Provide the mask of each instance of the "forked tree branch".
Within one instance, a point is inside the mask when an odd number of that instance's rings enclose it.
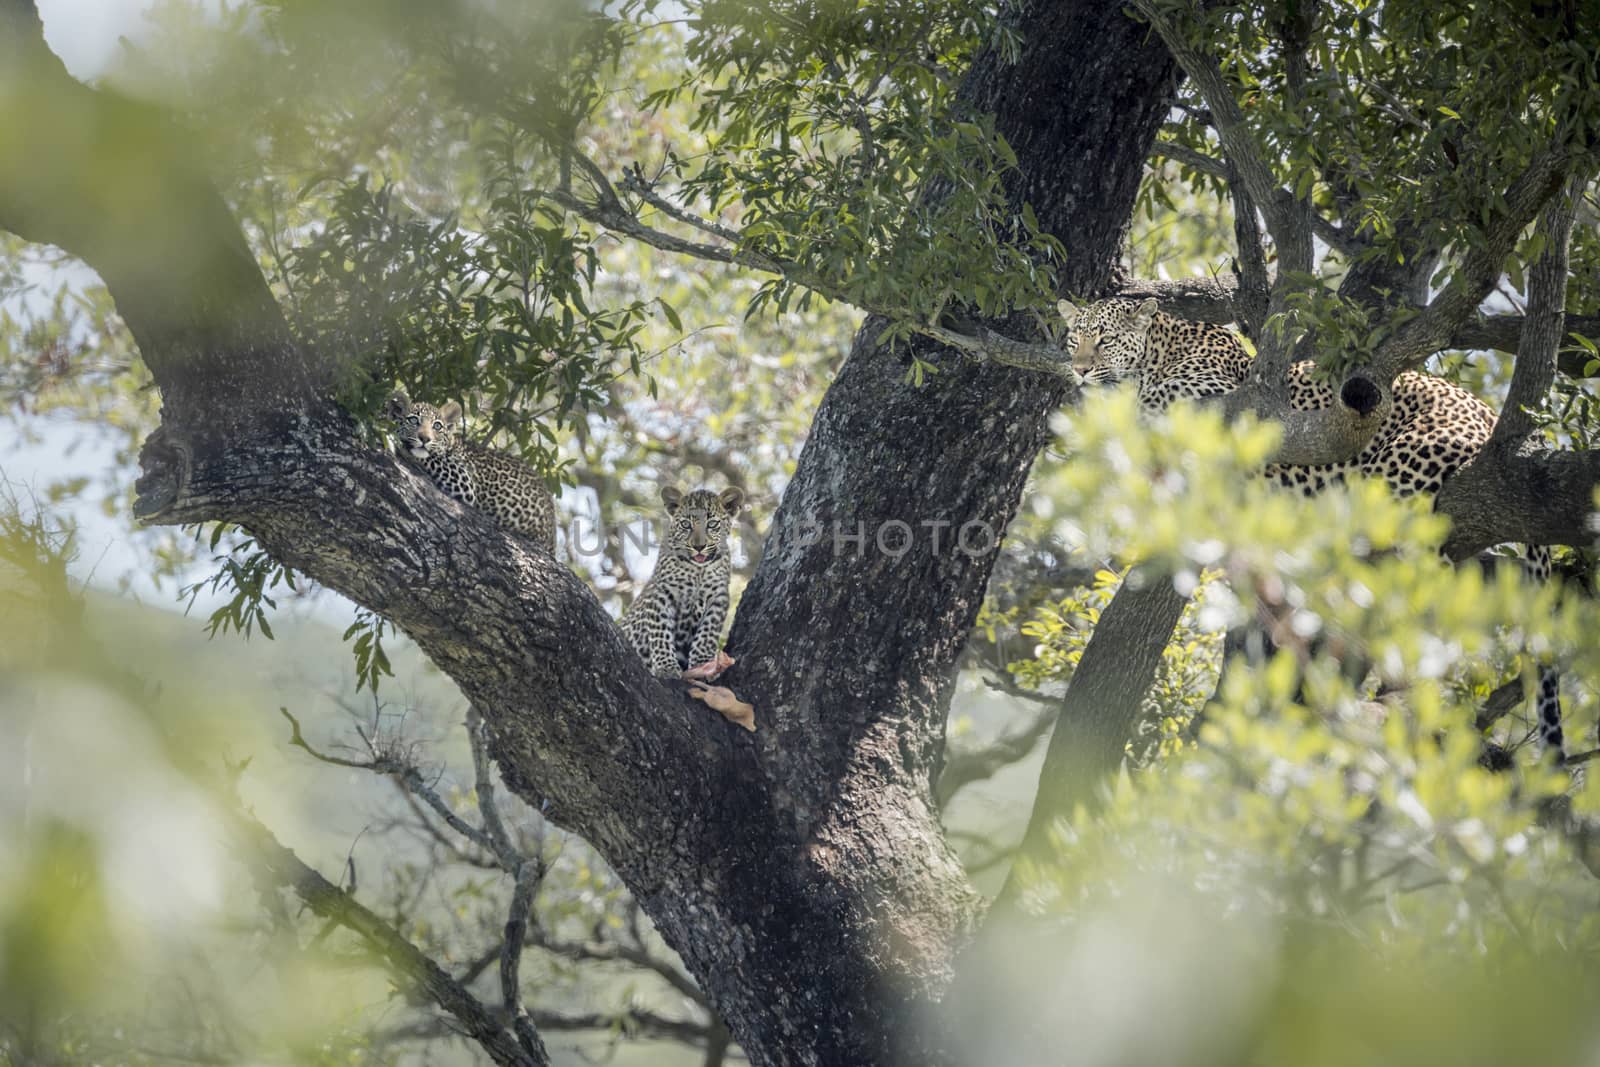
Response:
[[[1155,30],[1196,88],[1205,103],[1229,165],[1266,219],[1267,229],[1278,249],[1278,279],[1274,286],[1275,310],[1291,287],[1298,284],[1291,276],[1310,274],[1313,262],[1313,245],[1307,208],[1291,196],[1280,197],[1280,186],[1215,58],[1192,45],[1154,0],[1133,0],[1132,6]]]
[[[256,820],[238,811],[230,819],[247,853],[246,858],[255,873],[293,892],[312,912],[352,931],[371,949],[400,984],[445,1009],[500,1067],[548,1067],[550,1059],[530,1020],[513,1032],[486,1006],[385,921],[297,857]]]
[[[1462,255],[1446,288],[1416,315],[1403,323],[1377,348],[1372,361],[1374,375],[1390,380],[1401,371],[1415,368],[1451,343],[1453,337],[1471,322],[1501,276],[1505,260],[1528,225],[1563,184],[1574,152],[1559,142],[1540,148],[1504,194],[1503,209],[1495,210],[1480,238]]]

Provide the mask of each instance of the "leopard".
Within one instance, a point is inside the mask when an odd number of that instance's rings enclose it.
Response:
[[[1111,298],[1078,309],[1064,301],[1058,306],[1066,327],[1065,348],[1086,385],[1099,386],[1134,381],[1142,410],[1157,414],[1179,399],[1200,399],[1228,394],[1244,384],[1255,358],[1236,334],[1225,325],[1183,320],[1159,310],[1158,301]],[[1496,423],[1495,413],[1474,394],[1439,377],[1407,370],[1394,379],[1392,406],[1365,447],[1352,460],[1316,465],[1272,464],[1261,472],[1270,482],[1309,498],[1354,473],[1381,478],[1395,495],[1436,494],[1453,473],[1475,458],[1488,441]],[[1535,704],[1541,746],[1557,764],[1566,761],[1558,674],[1552,666],[1540,665]],[[1289,367],[1288,400],[1291,410],[1310,411],[1330,408],[1336,401],[1336,389],[1314,376],[1314,363],[1302,360]],[[1548,546],[1525,546],[1525,568],[1534,581],[1549,581],[1554,567]]]
[[[395,392],[388,401],[387,414],[396,429],[400,453],[417,463],[445,494],[465,505],[482,510],[500,526],[529,538],[551,556],[556,552],[556,517],[554,500],[543,478],[532,466],[514,455],[466,441],[460,429],[462,406],[451,400],[438,407],[422,402],[412,402],[404,392]]]
[[[717,492],[702,488],[685,493],[669,485],[659,491],[665,514],[665,529],[655,570],[618,623],[630,645],[658,678],[713,678],[729,660],[721,651],[722,631],[729,605],[731,526],[744,501],[744,493],[734,486]]]

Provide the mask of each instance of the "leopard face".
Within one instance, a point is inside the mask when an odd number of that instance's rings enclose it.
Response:
[[[454,450],[459,442],[460,405],[453,400],[438,408],[423,402],[411,402],[402,391],[391,395],[387,409],[388,416],[395,427],[401,450],[418,460],[423,460],[431,456],[441,456]]]
[[[1074,368],[1088,383],[1108,385],[1139,376],[1149,357],[1149,334],[1158,307],[1154,298],[1141,302],[1118,300],[1102,300],[1080,310],[1063,301],[1058,307],[1068,328],[1066,339]]]
[[[702,489],[685,494],[674,488],[662,488],[661,494],[667,513],[667,522],[661,558],[683,559],[699,566],[728,557],[732,521],[743,502],[743,494],[738,488],[729,488],[717,493]]]

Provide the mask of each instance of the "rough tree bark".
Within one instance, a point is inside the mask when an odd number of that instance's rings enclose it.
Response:
[[[163,393],[163,424],[145,447],[137,510],[149,522],[236,521],[281,561],[395,621],[454,680],[490,726],[493,753],[511,790],[599,848],[694,974],[755,1063],[849,1064],[924,1058],[926,1040],[908,1026],[936,1005],[979,904],[941,833],[933,796],[955,663],[985,589],[993,553],[973,550],[1005,530],[1060,394],[1033,374],[927,352],[943,370],[920,390],[904,383],[905,354],[884,349],[869,322],[824,401],[729,642],[740,663],[728,681],[757,706],[761,730],[748,736],[647,674],[588,589],[561,564],[443,496],[391,456],[362,447],[348,418],[327,399],[330,364],[297,348],[227,209],[159,117],[76,84],[46,50],[29,0],[0,0],[0,227],[75,252],[101,273]],[[1175,70],[1158,41],[1104,0],[1019,4],[1024,55],[1014,66],[984,54],[964,82],[968,101],[994,114],[1020,160],[1013,191],[1071,251],[1066,282],[1080,296],[1104,290],[1118,253],[1144,159],[1173,94]],[[834,551],[834,524],[868,537],[862,552]],[[881,553],[876,535],[898,520],[913,534],[904,554],[897,526]]]

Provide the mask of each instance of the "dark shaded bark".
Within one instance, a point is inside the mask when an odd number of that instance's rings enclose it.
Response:
[[[163,425],[145,447],[137,511],[151,522],[238,521],[279,560],[392,619],[458,684],[488,725],[492,750],[510,789],[595,845],[631,889],[756,1063],[879,1063],[934,1055],[919,1035],[977,913],[977,899],[941,835],[933,795],[954,668],[988,580],[993,551],[952,551],[964,527],[971,550],[1004,532],[1061,393],[1034,375],[927,351],[942,371],[920,390],[904,382],[905,355],[880,347],[870,323],[826,397],[729,643],[740,664],[727,680],[756,705],[760,731],[748,736],[649,676],[581,580],[528,543],[450,501],[400,462],[360,445],[350,420],[326,398],[333,368],[297,349],[226,208],[157,116],[74,83],[45,49],[29,4],[0,0],[9,63],[0,90],[0,226],[77,253],[102,273],[163,393]],[[1165,52],[1115,4],[1083,0],[1029,4],[1019,10],[1025,54],[1015,66],[982,55],[964,85],[972,106],[993,112],[1020,160],[1013,191],[1072,252],[1065,281],[1080,296],[1107,286],[1148,148],[1175,84]],[[879,552],[876,535],[893,519],[910,525],[910,551]],[[868,532],[864,552],[833,552],[832,523]],[[937,551],[925,522],[945,522]]]

